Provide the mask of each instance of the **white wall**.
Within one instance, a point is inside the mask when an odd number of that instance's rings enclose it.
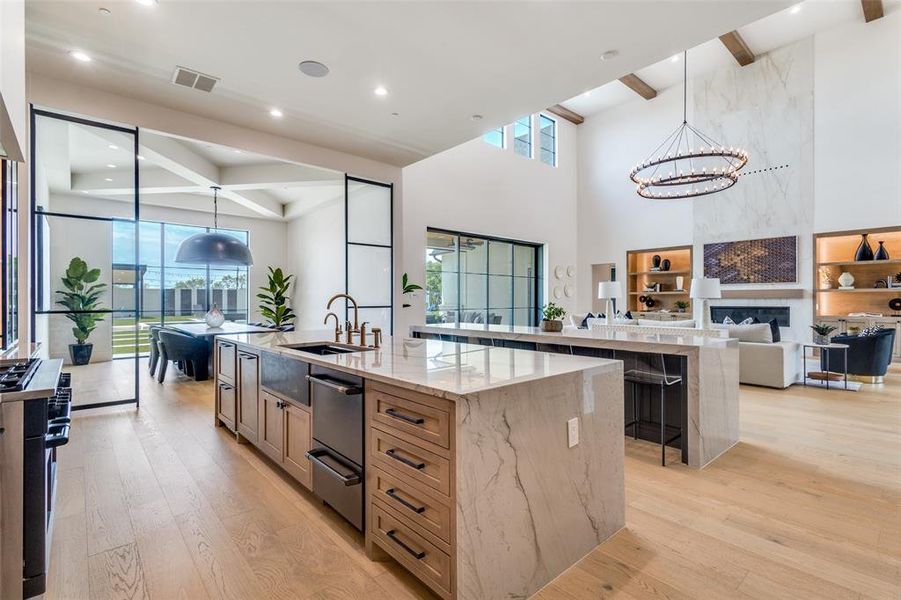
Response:
[[[302,216],[287,223],[286,246],[286,265],[288,272],[296,275],[292,292],[292,307],[297,316],[296,329],[323,329],[323,319],[326,312],[326,303],[333,294],[343,291],[345,286],[344,200],[339,198],[322,205]],[[344,315],[336,303],[332,309],[343,322]]]
[[[701,271],[704,242],[761,238],[782,235],[799,235],[798,283],[776,287],[800,287],[808,292],[803,300],[740,301],[744,304],[776,304],[792,306],[793,326],[789,335],[806,340],[812,315],[812,233],[817,232],[901,224],[901,67],[901,12],[872,23],[850,23],[777,50],[746,67],[733,66],[689,80],[689,120],[728,144],[743,145],[752,152],[748,170],[788,163],[789,169],[745,177],[732,190],[694,200],[652,201],[639,198],[626,174],[680,122],[682,86],[667,90],[650,102],[640,98],[589,117],[579,129],[579,308],[587,311],[591,307],[590,264],[611,261],[624,273],[626,250],[694,243],[696,273]]]
[[[403,169],[404,196],[401,214],[403,243],[399,273],[408,272],[412,282],[423,284],[425,277],[426,229],[432,227],[545,244],[545,285],[555,286],[547,280],[555,265],[576,265],[576,169],[576,127],[563,119],[556,119],[558,127],[558,166],[554,167],[515,154],[510,148],[500,149],[477,139],[418,162]],[[396,333],[407,332],[410,324],[424,323],[424,299],[421,294],[411,300],[412,307],[396,309]],[[574,298],[553,300],[570,311],[575,307]],[[545,289],[545,301],[552,300]]]
[[[0,144],[11,159],[19,161],[24,160],[26,144],[27,110],[25,87],[24,1],[20,0],[3,0],[0,4]]]

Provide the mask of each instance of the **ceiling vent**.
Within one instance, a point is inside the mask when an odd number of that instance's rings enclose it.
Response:
[[[172,83],[206,92],[211,92],[213,88],[219,79],[196,71],[179,66],[177,66],[172,78]]]

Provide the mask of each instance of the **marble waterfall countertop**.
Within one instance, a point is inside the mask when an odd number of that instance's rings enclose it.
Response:
[[[380,348],[337,355],[322,356],[305,352],[284,346],[316,342],[335,343],[333,330],[222,335],[217,338],[260,350],[293,357],[306,362],[335,369],[370,379],[398,385],[433,395],[449,398],[598,368],[619,369],[619,361],[598,358],[573,356],[441,341],[384,336]]]

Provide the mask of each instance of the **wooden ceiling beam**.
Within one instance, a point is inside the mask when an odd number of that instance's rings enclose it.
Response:
[[[579,125],[584,122],[584,117],[573,111],[561,105],[557,104],[547,109],[547,111],[564,119],[576,125]]]
[[[883,0],[861,0],[862,9],[864,14],[865,21],[868,23],[884,16]]]
[[[657,91],[632,72],[631,73],[619,78],[619,81],[647,100],[651,100],[657,96]]]
[[[733,56],[740,66],[747,66],[755,61],[755,56],[738,32],[734,30],[730,32],[719,36],[720,40]]]

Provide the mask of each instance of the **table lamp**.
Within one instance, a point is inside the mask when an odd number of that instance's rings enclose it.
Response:
[[[614,281],[599,282],[598,287],[598,299],[606,300],[605,313],[605,323],[612,326],[614,316],[613,299],[618,298],[622,296],[622,288],[620,282]]]
[[[701,300],[701,316],[698,323],[698,329],[705,329],[709,327],[710,323],[710,318],[708,304],[708,299],[717,299],[722,297],[720,282],[719,278],[706,278],[700,277],[691,279],[690,298],[693,299]]]

